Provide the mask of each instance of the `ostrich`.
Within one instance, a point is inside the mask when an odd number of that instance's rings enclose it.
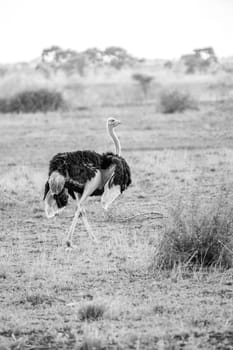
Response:
[[[71,152],[59,153],[52,158],[49,165],[49,170],[48,179],[45,185],[44,199],[45,201],[45,212],[48,219],[59,213],[68,203],[69,196],[77,201],[77,209],[67,235],[66,243],[67,247],[72,247],[72,237],[79,217],[81,217],[85,227],[89,235],[92,239],[97,240],[88,222],[83,204],[89,196],[101,196],[101,205],[107,211],[112,202],[131,184],[131,174],[129,166],[126,161],[121,155],[121,146],[118,138],[114,130],[121,122],[114,118],[108,118],[107,123],[107,130],[115,145],[116,153],[114,154],[110,152],[100,154],[94,151],[87,150]]]

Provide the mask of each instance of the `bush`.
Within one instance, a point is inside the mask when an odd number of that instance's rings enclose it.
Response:
[[[226,200],[220,199],[216,206],[212,205],[208,207],[207,205],[201,205],[197,200],[190,206],[182,204],[173,209],[170,219],[170,225],[166,227],[163,235],[157,247],[152,267],[163,269],[171,269],[181,264],[187,267],[192,267],[196,266],[203,267],[220,266],[226,268],[233,267],[233,209]]]
[[[54,111],[64,107],[64,101],[61,93],[59,92],[53,91],[46,89],[34,90],[36,91],[30,90],[21,92],[12,97],[8,98],[0,98],[0,113],[28,113],[43,112]]]
[[[188,109],[196,109],[197,107],[195,102],[189,93],[182,92],[177,90],[171,90],[165,91],[166,90],[162,91],[159,97],[159,101],[160,109],[162,113],[171,113],[182,112]]]

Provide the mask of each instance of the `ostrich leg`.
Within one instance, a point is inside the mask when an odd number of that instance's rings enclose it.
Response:
[[[70,227],[67,235],[66,242],[67,247],[70,248],[72,247],[72,239],[73,233],[77,224],[79,218],[81,214],[81,210],[82,210],[79,206],[76,211]]]
[[[85,227],[90,237],[96,242],[98,242],[98,241],[88,221],[85,208],[82,208],[81,215],[82,220]]]
[[[92,231],[87,219],[85,210],[82,206],[83,204],[86,200],[101,184],[102,179],[100,171],[97,171],[96,175],[89,181],[85,184],[85,187],[82,195],[79,201],[78,202],[78,206],[76,211],[66,239],[66,243],[67,247],[72,247],[72,237],[79,218],[80,217],[82,218],[83,222],[88,233],[90,237],[96,241],[98,240]]]
[[[86,209],[84,208],[82,208],[80,212],[79,218],[80,216],[81,218],[86,229],[86,230],[91,238],[96,241],[97,241],[96,236],[94,234],[90,224],[89,224],[86,213]],[[77,209],[80,205],[79,201],[80,203],[81,196],[80,194],[76,194],[77,205]]]

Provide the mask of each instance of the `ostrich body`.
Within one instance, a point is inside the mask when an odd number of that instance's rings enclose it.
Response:
[[[101,204],[106,211],[110,205],[131,183],[131,175],[129,166],[126,161],[121,155],[121,146],[118,138],[115,133],[114,128],[121,123],[116,119],[110,117],[107,121],[107,130],[115,145],[116,150],[116,154],[109,152],[101,154],[88,150],[71,152],[59,153],[51,159],[49,167],[49,176],[45,186],[44,201],[45,199],[45,211],[48,218],[52,217],[60,212],[68,203],[69,196],[77,200],[77,208],[67,236],[66,243],[68,247],[72,247],[72,236],[79,217],[81,217],[86,228],[90,236],[96,240],[96,238],[92,231],[87,219],[85,210],[83,204],[89,196],[101,196]]]

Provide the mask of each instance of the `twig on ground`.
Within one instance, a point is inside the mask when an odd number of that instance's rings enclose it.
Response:
[[[140,216],[142,216],[157,215],[161,217],[159,218],[165,218],[165,217],[162,213],[156,212],[143,212],[145,213],[141,213],[131,216],[130,217],[119,220],[117,221],[122,222],[124,222],[132,220]]]
[[[168,217],[163,214],[159,212],[155,212],[153,211],[151,212],[147,212],[136,214],[132,216],[122,219],[118,220],[116,219],[118,218],[114,217],[115,219],[114,221],[118,222],[122,222],[131,220],[140,216],[158,215],[159,216],[162,218],[166,218]],[[73,216],[66,216],[66,218],[73,218]],[[102,221],[94,221],[97,222],[104,222]]]

